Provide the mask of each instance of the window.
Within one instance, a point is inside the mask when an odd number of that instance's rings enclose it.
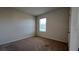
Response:
[[[42,18],[41,20],[40,18],[39,25],[39,31],[42,32],[46,32],[46,18]]]

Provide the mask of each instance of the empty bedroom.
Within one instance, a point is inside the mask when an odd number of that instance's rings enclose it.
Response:
[[[0,7],[0,51],[68,51],[69,49],[69,39],[70,33],[69,29],[70,30],[69,26],[70,24],[69,25],[70,13],[70,8],[66,7]]]

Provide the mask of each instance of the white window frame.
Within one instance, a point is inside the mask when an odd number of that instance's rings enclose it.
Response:
[[[40,18],[39,21],[39,32],[46,32],[46,30],[47,18],[45,17],[46,18]],[[45,20],[45,29],[41,30],[40,25],[41,25],[40,22],[42,20],[43,23],[43,20],[41,19],[46,19]]]

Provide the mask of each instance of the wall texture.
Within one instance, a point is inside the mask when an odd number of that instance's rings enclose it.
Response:
[[[70,32],[70,46],[69,50],[73,51],[77,51],[79,47],[79,8],[74,7],[72,8],[71,9],[71,24],[70,29],[71,27]]]
[[[68,37],[69,23],[69,8],[61,8],[56,10],[55,10],[45,14],[38,16],[38,24],[37,28],[38,32],[38,36],[42,36],[43,37],[52,39],[63,42],[67,42],[68,41]],[[42,18],[45,17],[47,18],[47,21],[46,32],[39,32],[39,19]]]
[[[13,8],[0,8],[0,44],[4,44],[10,42],[11,42],[22,39],[27,38],[33,36],[34,36],[35,28],[35,21],[34,17],[28,14],[26,14]]]
[[[77,17],[78,17],[77,22],[77,51],[79,47],[79,7],[77,7],[77,14],[78,12]]]

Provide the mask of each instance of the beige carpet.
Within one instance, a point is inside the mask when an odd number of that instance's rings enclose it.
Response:
[[[0,51],[67,51],[67,44],[65,43],[59,42],[54,40],[42,38],[40,37],[32,37],[30,38],[21,40],[14,42],[6,44],[0,46]]]

